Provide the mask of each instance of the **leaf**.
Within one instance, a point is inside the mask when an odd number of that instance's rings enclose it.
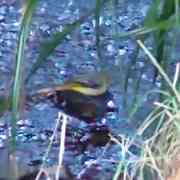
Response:
[[[24,55],[24,51],[26,43],[28,36],[31,20],[33,12],[36,6],[37,0],[27,0],[23,9],[21,25],[18,39],[18,43],[16,53],[16,63],[14,79],[13,83],[12,96],[12,120],[11,122],[12,128],[11,132],[12,136],[12,146],[15,146],[16,126],[16,123],[19,113],[18,114],[19,110],[20,94],[22,83],[22,74]],[[13,152],[15,149],[16,148],[13,148]]]

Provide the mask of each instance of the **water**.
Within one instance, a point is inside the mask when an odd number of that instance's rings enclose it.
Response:
[[[143,99],[144,92],[148,91],[152,86],[152,73],[144,72],[143,84],[140,87],[140,91],[135,92],[135,81],[139,75],[138,72],[146,66],[153,68],[149,65],[145,65],[143,61],[133,63],[134,50],[137,46],[134,40],[120,40],[111,38],[116,32],[122,30],[126,31],[139,27],[142,22],[151,0],[142,1],[125,1],[121,4],[120,2],[115,12],[112,5],[104,7],[101,14],[101,29],[103,34],[101,38],[102,57],[101,62],[104,66],[112,75],[112,84],[110,91],[114,97],[114,103],[119,112],[109,113],[100,122],[114,135],[123,135],[131,137],[134,135],[136,129],[148,112],[150,108],[148,103]],[[40,69],[33,76],[29,83],[25,88],[25,94],[32,92],[41,87],[44,87],[63,82],[68,77],[75,73],[98,70],[100,67],[97,60],[97,54],[95,46],[95,36],[94,19],[91,17],[71,34],[58,46],[54,54],[48,58],[48,62]],[[94,140],[89,126],[72,117],[70,122],[67,127],[68,131],[64,162],[77,179],[112,179],[116,167],[121,157],[121,150],[118,144],[112,143],[105,145],[101,142],[94,145],[93,143],[106,136],[108,132],[104,131],[99,138],[96,133]],[[17,140],[17,152],[18,162],[27,169],[38,166],[41,162],[43,156],[51,137],[59,110],[48,100],[37,102],[33,102],[25,100],[22,108],[21,119],[18,123]],[[40,2],[34,17],[25,55],[24,76],[29,71],[37,56],[40,42],[46,38],[50,38],[51,34],[57,30],[62,30],[64,24],[72,22],[78,18],[95,5],[95,1],[67,1],[48,0]],[[4,94],[11,85],[12,74],[15,57],[15,51],[20,19],[20,7],[19,3],[9,4],[4,3],[0,8],[0,73],[1,77],[0,88],[0,93]],[[3,124],[0,130],[0,154],[7,153],[7,142],[9,131],[8,124],[11,117],[8,112],[0,118]],[[134,118],[129,118],[129,108],[133,101],[134,93],[142,98],[142,105],[147,104],[146,108],[135,114]],[[55,140],[47,160],[47,164],[52,165],[57,163],[59,145],[59,141]],[[124,80],[130,64],[132,64],[131,71],[128,83],[128,91],[124,93]],[[128,107],[124,107],[124,100],[125,96]],[[3,178],[6,174],[0,173]],[[0,161],[7,162],[7,159]],[[108,139],[104,142],[108,143]],[[90,176],[93,172],[94,176]]]

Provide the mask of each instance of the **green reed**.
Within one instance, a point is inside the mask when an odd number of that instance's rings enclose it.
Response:
[[[24,5],[21,19],[21,25],[19,33],[17,46],[16,55],[16,64],[14,76],[12,92],[12,119],[11,123],[12,127],[11,133],[12,137],[12,151],[16,150],[15,149],[16,143],[16,121],[18,120],[19,116],[19,105],[21,98],[21,91],[22,83],[23,77],[22,79],[23,73],[22,75],[23,69],[23,65],[25,56],[24,55],[24,51],[26,46],[26,42],[28,37],[31,21],[33,12],[36,6],[37,0],[27,0]]]

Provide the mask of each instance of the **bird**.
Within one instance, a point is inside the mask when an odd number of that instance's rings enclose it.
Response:
[[[55,85],[51,87],[43,88],[38,90],[37,93],[41,95],[49,98],[54,102],[55,106],[62,110],[67,114],[69,115],[85,121],[89,123],[94,121],[96,119],[101,118],[105,115],[109,108],[107,104],[108,104],[109,101],[113,100],[113,95],[109,92],[108,88],[110,84],[110,77],[104,72],[94,72],[92,73],[85,73],[76,75],[66,81],[62,84],[58,85]]]

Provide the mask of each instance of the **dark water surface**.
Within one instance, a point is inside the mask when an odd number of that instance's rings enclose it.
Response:
[[[111,73],[112,81],[110,91],[114,97],[114,104],[118,108],[118,112],[110,112],[99,122],[100,130],[95,128],[95,132],[87,124],[72,117],[68,124],[67,131],[66,148],[64,158],[64,162],[76,179],[101,179],[107,180],[111,179],[121,158],[121,149],[119,145],[112,143],[105,145],[108,140],[107,134],[110,132],[116,136],[123,135],[133,137],[136,129],[140,124],[151,106],[151,102],[144,97],[145,92],[152,88],[152,66],[144,63],[143,56],[140,55],[137,62],[133,62],[134,52],[137,46],[133,39],[123,40],[112,38],[118,32],[131,30],[140,26],[151,2],[150,0],[124,0],[123,2],[119,1],[116,8],[110,3],[103,8],[100,20],[103,37],[101,42],[102,54],[101,62],[104,66]],[[28,85],[24,89],[24,95],[33,92],[39,88],[50,86],[54,84],[61,83],[73,74],[97,70],[100,68],[97,58],[97,54],[95,44],[95,34],[94,21],[93,17],[89,17],[86,22],[79,27],[60,44],[53,55],[48,58],[48,62],[34,74]],[[43,156],[46,150],[55,125],[59,110],[48,100],[44,101],[36,102],[26,100],[22,106],[21,118],[17,123],[17,154],[19,163],[28,169],[40,164]],[[63,25],[72,22],[95,6],[95,1],[81,0],[74,1],[66,0],[48,0],[44,1],[40,1],[34,16],[26,51],[23,76],[25,78],[37,56],[40,42],[44,39],[50,38],[52,34],[58,30],[62,30]],[[20,3],[16,2],[11,4],[3,0],[0,7],[0,93],[5,95],[10,86],[14,67],[16,42],[20,23]],[[6,170],[5,162],[7,162],[7,152],[6,143],[9,130],[7,123],[11,117],[8,112],[0,118],[0,153],[3,158],[0,162],[0,177],[5,177],[7,172],[2,167]],[[130,119],[129,109],[124,106],[125,97],[129,106],[133,101],[134,93],[142,102],[142,108]],[[59,142],[57,138],[54,143],[47,160],[47,165],[54,165],[58,158]],[[132,64],[131,72],[128,84],[128,90],[125,94],[123,89],[125,76],[128,72],[128,66]],[[139,91],[135,93],[135,81],[140,75],[139,71],[143,72],[141,85]],[[97,142],[98,137],[101,141]]]

